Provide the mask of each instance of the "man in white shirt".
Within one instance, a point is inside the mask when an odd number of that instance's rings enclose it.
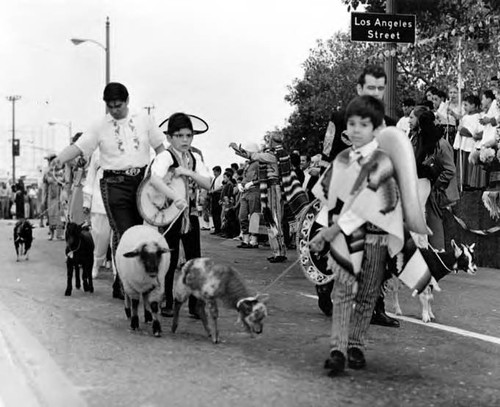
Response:
[[[82,154],[86,156],[91,156],[94,150],[99,149],[101,166],[103,170],[103,177],[100,183],[102,197],[113,233],[112,251],[115,252],[120,238],[129,227],[144,223],[137,207],[136,200],[137,190],[150,160],[150,148],[154,149],[157,154],[165,150],[163,143],[166,135],[153,123],[152,117],[129,110],[129,95],[125,86],[121,83],[111,82],[104,88],[103,99],[109,112],[88,130],[73,144],[67,147],[52,161],[51,165],[60,166]],[[122,299],[121,285],[117,276],[113,285],[113,297]]]

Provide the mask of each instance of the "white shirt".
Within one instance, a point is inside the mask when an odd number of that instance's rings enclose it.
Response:
[[[479,147],[480,147],[493,141],[496,139],[497,131],[497,126],[493,126],[489,123],[484,125],[483,136],[479,143]],[[493,100],[491,105],[488,110],[486,114],[484,114],[480,117],[484,117],[495,118],[498,122],[500,114],[500,111],[496,100]]]
[[[188,198],[187,184],[185,178],[181,176],[174,176],[173,172],[170,168],[175,164],[170,151],[165,150],[158,154],[151,165],[151,173],[161,178],[178,194],[183,197]],[[201,176],[211,178],[210,172],[199,154],[192,152],[193,156],[195,157],[196,163],[194,170],[194,172]],[[182,153],[176,150],[174,150],[179,158],[182,157]],[[191,155],[189,153],[187,158],[191,159]],[[183,165],[179,159],[179,165]],[[191,167],[193,166],[189,165],[187,166]]]
[[[95,149],[99,148],[101,167],[105,170],[121,170],[131,168],[147,166],[150,160],[150,147],[155,149],[165,141],[165,135],[153,121],[151,116],[129,110],[129,113],[125,119],[116,120],[109,114],[99,121],[81,136],[74,144],[87,156],[90,156]]]

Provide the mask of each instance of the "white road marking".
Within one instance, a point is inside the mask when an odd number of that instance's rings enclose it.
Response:
[[[387,314],[392,317],[404,321],[427,327],[433,328],[463,336],[472,338],[500,345],[500,338],[496,337],[473,332],[458,328],[437,323],[431,322],[426,323],[421,320],[414,318],[403,316],[396,315],[388,312]],[[299,292],[299,294],[305,297],[310,298],[317,300],[318,298],[317,296]]]

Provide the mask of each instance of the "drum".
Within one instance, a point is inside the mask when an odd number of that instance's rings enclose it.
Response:
[[[296,245],[300,262],[299,263],[304,273],[308,280],[317,285],[325,285],[333,280],[333,276],[331,271],[327,269],[329,245],[325,245],[325,249],[320,252],[311,252],[309,246],[311,240],[323,226],[315,221],[322,207],[321,203],[317,198],[305,208],[299,218],[297,232]]]
[[[137,206],[140,214],[144,221],[153,226],[162,227],[168,226],[180,217],[182,213],[186,208],[179,208],[169,199],[168,199],[151,184],[149,176],[146,176],[139,186],[137,193]]]

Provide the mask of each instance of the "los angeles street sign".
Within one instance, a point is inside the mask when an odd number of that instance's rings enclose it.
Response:
[[[353,12],[351,14],[351,41],[374,42],[405,43],[415,43],[415,37],[416,15],[398,14],[368,13]]]

